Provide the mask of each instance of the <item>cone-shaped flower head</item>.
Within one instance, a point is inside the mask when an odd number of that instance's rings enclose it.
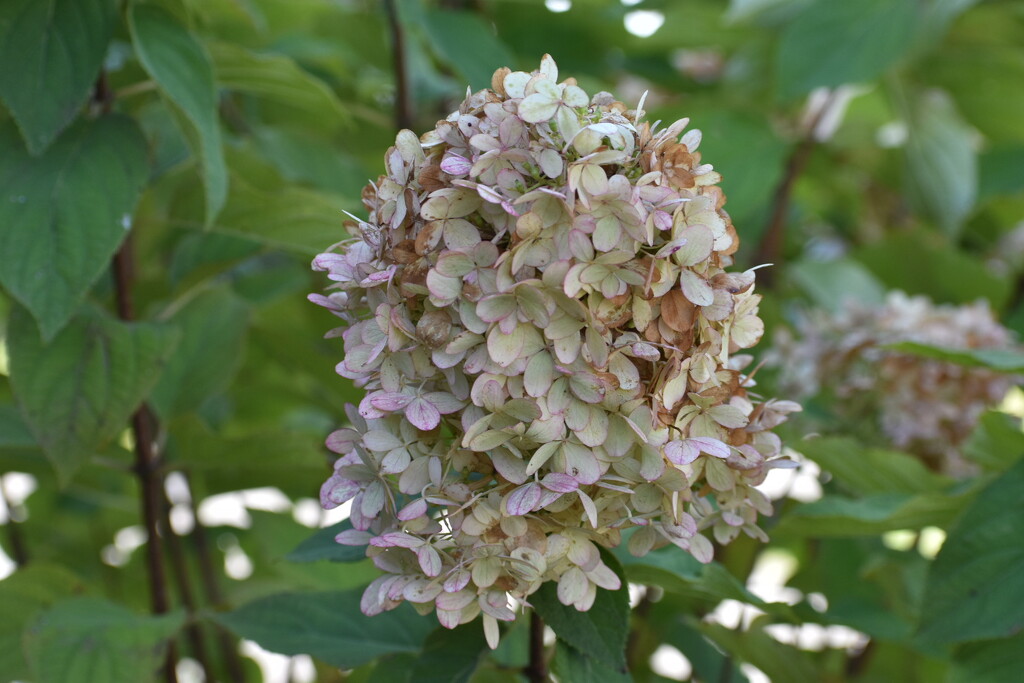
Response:
[[[468,95],[458,109],[421,138],[404,129],[385,156],[387,172],[362,193],[369,218],[350,226],[355,237],[316,257],[314,267],[336,282],[328,296],[310,296],[343,320],[344,358],[336,370],[367,391],[358,409],[350,410],[351,427],[332,433],[327,445],[341,456],[321,493],[328,509],[350,500],[353,530],[340,534],[339,543],[364,546],[383,573],[365,592],[362,609],[371,616],[407,600],[452,628],[482,615],[490,643],[497,643],[497,621],[514,619],[512,608],[548,581],[556,581],[561,602],[586,611],[600,588],[619,589],[621,579],[602,562],[598,547],[616,547],[629,529],[629,550],[637,555],[671,543],[707,563],[714,552],[706,531],[723,544],[742,532],[763,539],[756,517],[772,512],[768,499],[754,488],[772,467],[782,465],[779,440],[770,430],[799,406],[789,401],[760,401],[750,394],[741,351],[756,344],[763,333],[752,272],[727,272],[739,243],[714,172],[697,151],[701,136],[683,120],[659,131],[605,92],[589,98],[571,79],[559,81],[555,62],[547,55],[535,73],[497,71],[489,89]]]

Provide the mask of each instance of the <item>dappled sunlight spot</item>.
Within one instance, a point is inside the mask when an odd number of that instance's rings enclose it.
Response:
[[[0,580],[2,580],[13,574],[18,565],[7,555],[2,546],[0,546]]]
[[[692,664],[686,656],[677,648],[671,645],[661,644],[650,657],[650,669],[656,674],[672,680],[683,681],[689,680],[693,672]]]
[[[1013,416],[1020,418],[1024,418],[1024,390],[1017,386],[1010,388],[1006,395],[998,407],[998,410]]]
[[[7,350],[6,344],[0,344],[0,375],[5,376],[9,376],[9,356]]]
[[[320,527],[321,519],[323,515],[323,511],[318,501],[311,498],[301,498],[295,501],[292,510],[292,517],[298,523],[309,528],[316,528]]]
[[[324,511],[323,515],[320,521],[320,527],[326,527],[336,524],[349,518],[352,504],[352,501],[348,501],[333,509]]]
[[[251,528],[252,521],[241,495],[237,493],[225,493],[212,496],[202,501],[198,507],[197,514],[200,523],[207,527],[230,526],[241,528]]]
[[[907,551],[914,547],[918,539],[918,532],[907,529],[895,530],[885,532],[882,536],[882,541],[885,546],[893,550],[900,551]]]
[[[868,643],[868,638],[865,634],[845,626],[837,625],[824,626],[820,624],[808,623],[802,625],[774,624],[765,627],[765,632],[778,642],[808,651],[821,651],[827,649],[857,650],[862,648]]]
[[[9,472],[0,477],[0,484],[3,488],[4,498],[13,509],[10,516],[17,521],[23,521],[28,518],[28,510],[22,507],[26,501],[38,488],[38,482],[34,476],[26,473],[18,472]],[[0,523],[6,523],[8,516],[8,511],[5,506],[0,506]]]
[[[821,471],[819,466],[792,449],[786,447],[783,452],[787,457],[799,463],[799,467],[793,469],[777,468],[769,471],[764,482],[757,488],[772,500],[779,500],[787,497],[802,502],[812,502],[820,499],[823,494],[820,482]]]
[[[806,601],[816,612],[823,613],[828,610],[829,604],[827,597],[823,593],[817,592],[814,592],[806,594]]]
[[[113,567],[120,567],[126,565],[129,561],[133,552],[146,543],[148,535],[144,527],[138,525],[134,525],[121,529],[115,533],[113,543],[104,546],[100,552],[101,560],[106,564]]]
[[[170,526],[176,535],[183,536],[191,533],[195,526],[195,516],[190,506],[183,504],[174,504],[169,511]]]
[[[197,660],[186,657],[177,662],[175,672],[179,683],[205,683],[206,679],[205,673],[201,664]]]
[[[245,580],[251,576],[254,569],[252,561],[240,546],[237,540],[233,535],[225,534],[218,539],[218,544],[224,552],[224,570],[227,577],[237,580]]]
[[[635,608],[644,598],[647,594],[647,587],[639,584],[629,583],[628,586],[630,608]]]
[[[889,149],[901,147],[906,143],[909,133],[909,129],[907,123],[903,121],[892,121],[881,126],[876,132],[875,139],[878,146],[884,149]]]
[[[561,13],[570,10],[572,6],[571,0],[545,0],[545,6],[550,12]]]
[[[291,500],[279,489],[275,487],[260,487],[262,488],[247,489],[240,491],[245,506],[250,509],[279,513],[289,511],[292,506]]]
[[[267,651],[251,640],[243,640],[239,649],[242,655],[255,661],[261,670],[263,683],[313,683],[316,679],[316,671],[311,658],[305,655],[291,657]]]
[[[117,438],[117,442],[119,446],[129,452],[133,452],[135,448],[135,440],[133,432],[130,428],[122,431]]]
[[[178,472],[171,472],[166,477],[164,483],[165,492],[169,501],[173,504],[187,504],[192,502],[188,481],[182,473]]]
[[[665,20],[665,15],[659,11],[647,10],[636,10],[626,14],[624,18],[624,24],[627,31],[636,36],[642,38],[650,37],[660,29]]]
[[[791,553],[778,549],[768,549],[759,555],[747,581],[747,588],[753,593],[767,602],[785,602],[789,604],[794,604],[802,599],[803,594],[795,589],[786,587],[786,584],[798,570],[798,561]]]
[[[763,611],[751,605],[732,599],[726,599],[719,603],[714,610],[704,617],[704,621],[715,623],[733,630],[741,627],[745,630],[756,617],[762,615]]]
[[[620,0],[621,4],[625,6],[634,6],[638,4],[644,0]]]
[[[919,536],[918,545],[918,550],[922,556],[928,559],[933,559],[940,551],[946,539],[946,532],[940,528],[931,526],[922,529]]]
[[[748,663],[741,663],[739,666],[740,671],[747,679],[749,683],[772,683],[771,679],[763,672],[759,669]]]

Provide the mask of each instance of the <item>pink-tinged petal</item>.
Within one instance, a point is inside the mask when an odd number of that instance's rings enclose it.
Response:
[[[562,574],[558,581],[557,592],[557,597],[562,604],[568,606],[572,605],[579,601],[585,593],[590,582],[583,571],[577,567],[573,567]]]
[[[440,165],[442,171],[455,176],[468,174],[472,166],[471,162],[462,156],[454,154],[448,154],[442,161]]]
[[[307,298],[310,302],[333,311],[341,311],[344,309],[330,298],[321,294],[314,293],[308,295]]]
[[[425,541],[417,537],[401,532],[389,532],[370,539],[370,544],[376,547],[389,548],[387,547],[416,548],[424,545]]]
[[[431,392],[424,395],[424,398],[428,401],[443,415],[454,413],[465,407],[465,402],[461,401],[449,392]]]
[[[426,576],[431,577],[435,577],[440,574],[442,563],[440,556],[434,548],[428,545],[416,549],[416,554],[421,568]]]
[[[577,493],[592,528],[598,528],[597,510],[594,502],[583,490],[578,490]]]
[[[480,197],[489,203],[500,204],[504,201],[504,197],[495,189],[485,185],[479,184],[475,188]]]
[[[518,113],[523,120],[529,123],[538,123],[547,121],[554,117],[560,104],[557,99],[553,99],[547,94],[538,92],[527,97],[520,102]]]
[[[542,491],[538,484],[532,482],[515,489],[509,493],[505,500],[506,507],[508,515],[517,516],[521,516],[533,511],[540,500]]]
[[[336,535],[335,540],[338,544],[349,546],[364,546],[368,545],[373,536],[370,532],[353,529],[348,529]]]
[[[455,629],[459,624],[461,620],[461,610],[444,610],[438,607],[436,611],[439,623],[445,628],[450,629]]]
[[[328,436],[325,442],[326,447],[333,452],[343,455],[350,453],[361,438],[358,433],[351,429],[341,429],[333,432]]]
[[[725,459],[730,457],[730,447],[723,442],[717,439],[706,437],[694,437],[686,440],[695,445],[701,452],[706,453],[715,457]]]
[[[379,392],[370,396],[370,402],[372,406],[380,410],[390,412],[400,410],[408,406],[414,400],[414,396],[398,392]]]
[[[540,483],[547,489],[560,493],[569,493],[575,491],[579,488],[579,482],[568,474],[553,472],[549,472]]]
[[[695,461],[698,457],[700,452],[698,447],[690,442],[692,440],[674,440],[665,445],[664,450],[665,456],[673,463],[680,466],[688,465]]]
[[[380,410],[374,406],[372,401],[375,395],[371,394],[363,397],[358,407],[358,414],[365,419],[378,419],[386,416],[388,414]]]
[[[460,611],[471,603],[478,596],[475,592],[468,590],[462,590],[454,593],[443,593],[437,597],[436,603],[439,610],[454,611]]]
[[[383,271],[379,271],[370,275],[363,279],[360,283],[363,287],[371,287],[384,284],[390,281],[396,272],[397,266],[390,266]]]
[[[342,477],[338,475],[333,475],[321,486],[320,496],[321,506],[325,509],[333,509],[355,497],[361,490],[361,485],[357,482]]]
[[[397,514],[397,518],[402,521],[410,521],[422,517],[427,514],[428,506],[426,499],[420,498],[404,506]]]
[[[421,430],[428,431],[437,427],[440,423],[441,415],[435,406],[423,398],[416,398],[406,407],[405,414],[410,423]]]
[[[444,592],[449,593],[456,593],[464,589],[469,582],[471,577],[471,572],[461,569],[453,572],[448,576],[443,585]]]
[[[680,271],[679,279],[684,296],[691,302],[699,306],[708,306],[712,304],[714,300],[713,290],[709,283],[702,277],[691,270],[684,268]]]

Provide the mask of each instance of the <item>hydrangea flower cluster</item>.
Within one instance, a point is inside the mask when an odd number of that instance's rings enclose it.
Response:
[[[1012,341],[1012,334],[997,321],[984,300],[970,305],[936,305],[926,298],[892,291],[882,306],[869,307],[849,300],[835,316],[819,310],[802,318],[798,325],[797,338],[783,332],[776,341],[773,353],[781,365],[783,388],[799,396],[810,396],[826,388],[835,394],[845,414],[867,413],[894,446],[919,454],[933,468],[955,475],[967,473],[959,449],[985,410],[999,402],[1014,383],[1014,378],[982,368],[972,368],[883,348],[888,344],[909,341],[953,349],[1006,348]]]
[[[589,610],[598,588],[619,589],[621,580],[602,560],[598,547],[615,547],[629,529],[628,549],[637,556],[671,543],[707,563],[714,552],[706,531],[725,544],[742,532],[763,539],[756,519],[773,508],[756,488],[771,467],[785,465],[773,428],[800,406],[790,401],[757,401],[742,370],[751,358],[736,353],[757,343],[763,333],[752,272],[726,272],[739,243],[714,172],[697,150],[702,135],[682,120],[660,130],[605,92],[589,97],[571,78],[560,82],[555,62],[547,55],[535,73],[496,71],[491,88],[467,95],[458,109],[421,138],[404,129],[385,156],[387,173],[363,191],[368,218],[349,225],[355,235],[313,260],[336,283],[329,294],[309,297],[345,321],[328,336],[343,336],[345,355],[336,371],[367,391],[358,409],[350,409],[351,426],[331,434],[327,445],[340,456],[320,495],[326,509],[351,501],[352,529],[339,534],[338,543],[362,546],[384,574],[366,589],[361,608],[370,616],[407,601],[451,629],[482,614],[488,642],[496,646],[499,626],[546,581],[555,581],[561,603]]]

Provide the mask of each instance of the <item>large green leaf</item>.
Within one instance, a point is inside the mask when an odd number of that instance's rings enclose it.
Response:
[[[283,654],[309,654],[340,668],[354,668],[384,654],[418,651],[436,624],[428,617],[419,616],[410,606],[402,604],[399,608],[374,617],[362,616],[359,606],[361,590],[341,592],[284,593],[257,600],[231,612],[219,615],[214,618],[241,637],[253,640],[266,649]]]
[[[559,641],[556,646],[556,652],[551,664],[552,671],[563,681],[584,681],[588,683],[628,683],[634,680],[628,672],[615,669],[599,660],[581,653],[564,642]]]
[[[833,495],[796,507],[784,517],[774,529],[773,535],[780,536],[786,535],[828,537],[873,536],[892,530],[921,528],[927,526],[946,527],[966,503],[966,494],[958,496],[936,493],[914,495],[893,493],[866,496],[855,500]]]
[[[28,307],[39,324],[45,338],[50,339],[65,324],[107,266],[131,225],[133,208],[147,179],[146,143],[134,122],[121,116],[107,116],[93,122],[76,124],[40,157],[29,156],[12,125],[0,126],[0,184],[4,194],[0,206],[0,281],[13,297]]]
[[[860,0],[849,2],[836,2],[832,0],[818,0],[809,7],[801,11],[782,33],[776,58],[775,69],[780,94],[787,98],[802,95],[817,87],[833,87],[849,83],[859,83],[872,81],[903,56],[911,46],[917,17],[916,2],[912,0]]]
[[[825,437],[803,441],[797,446],[799,450],[832,474],[841,485],[857,494],[911,493],[922,493],[939,490],[949,485],[952,481],[927,469],[919,459],[902,452],[862,447],[855,439],[842,437]]]
[[[287,559],[293,562],[311,562],[323,560],[329,560],[335,562],[356,562],[366,558],[365,548],[361,546],[348,546],[337,543],[334,538],[341,532],[352,528],[350,520],[345,520],[331,526],[320,529],[299,544],[293,551],[288,554]]]
[[[1024,456],[1024,433],[1019,419],[998,411],[991,411],[982,415],[974,431],[963,448],[966,456],[986,468],[1002,472]]]
[[[1024,352],[1014,349],[995,348],[985,349],[958,349],[944,348],[923,343],[906,341],[892,344],[885,347],[892,350],[944,361],[958,365],[962,365],[970,367],[979,367],[998,372],[1018,374],[1024,371]]]
[[[139,616],[120,605],[103,599],[82,597],[61,602],[40,616],[25,633],[24,647],[34,675],[33,680],[39,683],[139,683],[155,680],[164,657],[167,641],[184,624],[184,613],[178,613],[160,616]]]
[[[56,565],[32,563],[0,582],[0,603],[4,606],[5,616],[0,622],[0,669],[5,677],[13,679],[27,679],[32,675],[22,649],[23,628],[42,610],[82,589],[81,581],[69,570]]]
[[[171,317],[170,321],[182,330],[182,340],[166,367],[152,393],[151,402],[155,410],[163,417],[167,418],[198,408],[205,399],[225,389],[243,360],[248,320],[248,307],[225,286],[203,292],[187,303]]]
[[[444,628],[437,628],[427,637],[420,655],[412,666],[410,681],[417,683],[468,683],[487,649],[482,625],[475,621],[452,630]]]
[[[294,108],[300,109],[315,116],[319,127],[334,127],[334,123],[348,121],[350,116],[338,98],[326,83],[303,69],[291,57],[277,54],[260,54],[231,43],[214,43],[210,48],[216,80],[222,86],[230,90],[254,94]]]
[[[625,671],[626,664],[625,651],[626,640],[629,632],[629,599],[625,578],[617,560],[608,553],[602,552],[602,558],[622,579],[622,587],[615,592],[597,588],[597,597],[589,612],[580,612],[575,607],[563,605],[558,599],[556,582],[546,582],[529,600],[547,625],[551,627],[560,638],[580,652],[620,671]]]
[[[513,58],[508,49],[495,34],[492,26],[476,14],[465,11],[427,10],[423,16],[423,26],[430,41],[430,47],[474,90],[489,87],[493,72],[500,67],[513,65]]]
[[[1024,461],[1021,461],[980,492],[973,502],[956,521],[929,572],[921,614],[919,637],[930,643],[951,643],[1010,636],[1024,628],[1024,498]]]
[[[42,342],[37,329],[27,312],[19,307],[12,312],[7,341],[10,357],[11,383],[23,415],[37,440],[56,469],[60,480],[65,483],[88,458],[115,438],[126,426],[129,418],[154,385],[178,338],[177,330],[162,324],[127,324],[113,320],[97,311],[89,310],[75,319],[48,344]]]
[[[980,641],[963,645],[957,648],[952,660],[949,681],[953,683],[976,683],[980,681],[987,683],[1018,683],[1021,675],[1021,653],[1024,648],[1024,632],[1010,638]]]
[[[185,134],[199,159],[205,192],[205,219],[207,224],[212,223],[226,201],[228,179],[218,120],[217,99],[214,83],[213,68],[201,42],[168,12],[152,4],[131,3],[128,13],[128,22],[136,52],[143,66],[160,88],[168,103],[180,112],[179,120],[185,123]]]
[[[0,62],[6,66],[0,72],[0,96],[15,119],[32,154],[40,154],[77,115],[91,93],[113,31],[116,17],[116,3],[112,0],[7,0],[0,4]]]
[[[977,160],[971,135],[971,129],[963,123],[948,99],[933,92],[912,104],[908,124],[908,137],[904,147],[908,184],[913,196],[927,214],[951,237],[956,237],[963,222],[973,207],[978,191]]]
[[[814,261],[804,260],[789,265],[786,272],[817,305],[832,312],[838,312],[844,309],[846,303],[852,300],[862,305],[881,305],[885,299],[885,288],[863,265],[848,259],[832,261]]]

